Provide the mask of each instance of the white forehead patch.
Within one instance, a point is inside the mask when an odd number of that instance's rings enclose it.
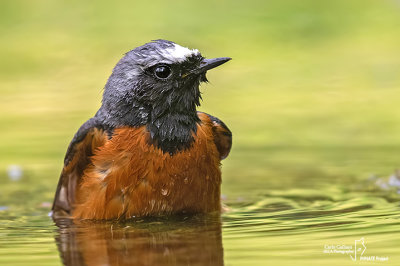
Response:
[[[186,60],[186,58],[190,57],[194,55],[198,55],[199,51],[196,49],[191,49],[184,47],[181,46],[177,44],[174,44],[174,46],[168,48],[162,51],[162,55],[164,58],[174,62],[182,62]]]

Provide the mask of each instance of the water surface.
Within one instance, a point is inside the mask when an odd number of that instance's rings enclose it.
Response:
[[[0,214],[0,265],[9,265],[72,265],[278,265],[339,265],[353,265],[355,256],[357,260],[375,257],[375,262],[367,261],[362,263],[376,263],[379,256],[382,264],[395,265],[399,262],[400,224],[400,203],[399,188],[388,175],[379,175],[385,165],[375,156],[380,154],[395,155],[395,149],[317,149],[275,148],[267,150],[247,149],[235,149],[236,155],[226,161],[224,170],[223,202],[231,209],[221,215],[203,215],[139,219],[122,223],[100,222],[88,222],[72,223],[67,220],[58,221],[57,225],[48,217],[49,205],[55,188],[36,181],[41,172],[27,170],[20,180],[9,180],[7,175],[2,176],[2,192]],[[354,254],[355,241],[363,239],[366,250],[361,254],[364,248]],[[376,168],[378,173],[368,175],[363,172]],[[50,179],[49,172],[43,171],[46,180]],[[319,157],[318,164],[313,164],[314,156]],[[270,159],[264,158],[264,154],[270,154]],[[357,241],[357,248],[364,247]],[[54,185],[58,176],[54,176]]]

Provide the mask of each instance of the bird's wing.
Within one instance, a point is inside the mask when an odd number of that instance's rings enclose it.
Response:
[[[103,145],[108,140],[107,131],[103,125],[93,118],[83,124],[73,138],[69,146],[64,160],[64,164],[58,184],[52,208],[53,214],[53,218],[60,218],[69,216],[74,201],[76,189],[85,169],[91,162],[91,157],[97,148]]]
[[[214,142],[220,154],[220,160],[224,159],[228,156],[232,146],[232,134],[228,127],[226,126],[224,122],[217,118],[208,114],[206,114],[210,119],[212,122],[214,138]]]

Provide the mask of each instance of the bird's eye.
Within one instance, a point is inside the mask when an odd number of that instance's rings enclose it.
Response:
[[[171,70],[169,66],[165,65],[159,65],[154,68],[154,74],[157,78],[164,79],[168,78],[170,76],[171,72]]]

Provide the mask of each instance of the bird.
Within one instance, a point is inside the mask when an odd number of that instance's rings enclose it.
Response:
[[[115,66],[104,88],[101,106],[92,118],[86,121],[79,129],[68,146],[56,191],[52,208],[52,219],[67,218],[82,220],[126,220],[138,217],[147,217],[186,214],[206,214],[221,211],[221,161],[227,157],[232,147],[232,133],[225,123],[213,116],[197,110],[202,99],[199,87],[201,83],[207,82],[206,72],[231,60],[229,57],[207,59],[196,49],[189,49],[171,41],[158,39],[144,44],[126,53]]]

